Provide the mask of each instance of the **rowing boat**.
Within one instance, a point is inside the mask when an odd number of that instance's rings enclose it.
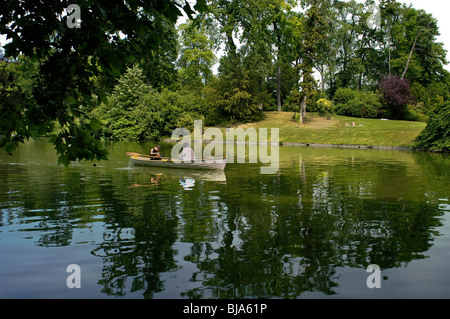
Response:
[[[182,161],[178,159],[173,159],[166,157],[158,157],[136,153],[128,152],[126,156],[129,156],[131,161],[136,165],[142,166],[161,167],[167,168],[188,169],[197,169],[220,170],[224,170],[227,160],[226,156],[222,158],[216,158],[197,160],[186,162]]]

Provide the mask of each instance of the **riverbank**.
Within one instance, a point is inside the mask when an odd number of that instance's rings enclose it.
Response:
[[[420,122],[400,121],[381,119],[369,119],[357,118],[334,115],[329,119],[320,116],[316,113],[308,113],[305,119],[305,123],[299,125],[294,119],[294,112],[265,112],[265,119],[258,122],[242,124],[237,126],[245,129],[252,127],[256,129],[263,128],[279,128],[279,145],[322,147],[358,148],[373,149],[388,149],[405,150],[410,149],[415,139],[425,127],[426,123]]]

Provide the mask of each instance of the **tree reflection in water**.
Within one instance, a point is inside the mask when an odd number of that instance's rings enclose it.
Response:
[[[327,165],[294,157],[291,163],[285,163],[278,175],[259,175],[257,166],[232,166],[227,171],[225,184],[199,180],[189,193],[178,186],[175,179],[162,179],[163,190],[128,194],[127,218],[122,221],[112,220],[106,224],[135,228],[136,237],[132,246],[120,239],[120,229],[113,226],[111,238],[99,247],[113,247],[105,257],[104,277],[101,281],[106,293],[121,293],[127,279],[133,278],[130,291],[141,290],[146,298],[165,289],[160,277],[162,273],[176,273],[182,266],[174,260],[195,264],[188,288],[179,295],[190,298],[269,298],[273,297],[294,298],[305,292],[318,292],[334,295],[339,279],[336,267],[366,268],[370,264],[377,264],[383,269],[401,267],[413,260],[425,258],[441,225],[438,197],[422,192],[424,179],[410,171],[417,168],[398,163],[349,159]],[[190,252],[180,257],[172,248],[176,241],[190,243]]]
[[[281,147],[280,152],[280,171],[273,175],[260,175],[259,164],[229,164],[223,174],[215,176],[168,171],[160,172],[132,167],[114,166],[114,161],[95,167],[79,166],[64,168],[40,164],[36,166],[2,165],[0,172],[0,196],[2,227],[12,223],[30,224],[38,235],[35,244],[42,247],[61,247],[79,244],[74,239],[74,233],[82,229],[89,229],[95,233],[87,242],[96,246],[91,253],[99,258],[103,264],[102,275],[98,280],[102,293],[116,296],[141,295],[146,298],[168,295],[181,298],[296,298],[307,292],[317,292],[327,295],[336,294],[340,283],[340,268],[365,269],[370,264],[378,264],[382,270],[403,267],[412,261],[426,258],[442,224],[442,203],[449,203],[449,194],[445,192],[449,178],[448,157],[422,153],[300,148]],[[185,189],[180,181],[188,179],[196,181]],[[115,151],[125,154],[129,148],[125,146]]]

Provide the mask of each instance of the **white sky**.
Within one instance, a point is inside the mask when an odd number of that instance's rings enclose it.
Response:
[[[444,47],[447,51],[447,60],[450,60],[450,19],[449,14],[450,10],[450,1],[446,0],[397,0],[398,2],[403,3],[407,5],[412,4],[413,7],[417,9],[423,9],[428,13],[432,14],[433,17],[437,19],[439,28],[441,35],[436,39],[440,42],[444,43]],[[4,44],[6,36],[0,34],[0,44]],[[446,66],[446,69],[450,71],[450,64]],[[365,0],[356,0],[363,3]]]

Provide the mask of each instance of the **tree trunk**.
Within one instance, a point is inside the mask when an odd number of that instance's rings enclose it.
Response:
[[[235,43],[234,42],[233,38],[232,31],[227,31],[226,33],[228,45],[229,47],[229,51],[234,59],[236,59],[237,55],[237,48]]]
[[[277,111],[280,112],[282,111],[281,94],[281,67],[278,63],[277,74]]]
[[[282,111],[281,89],[282,82],[281,75],[281,66],[280,61],[281,63],[280,52],[280,48],[282,44],[282,41],[281,37],[277,23],[273,20],[273,25],[276,36],[277,42],[277,94],[277,111],[280,112]]]
[[[401,77],[403,80],[405,76],[409,67],[410,62],[412,57],[413,52],[414,52],[418,37],[418,34],[415,39],[414,43],[409,55],[405,69]]]
[[[320,67],[315,66],[317,67],[315,67],[318,72],[319,72],[321,80],[321,91],[323,92],[325,91],[324,76],[324,67],[323,65]]]
[[[363,73],[361,73],[359,75],[358,84],[358,88],[361,92],[362,88],[362,81]]]
[[[388,63],[389,73],[387,74],[391,75],[391,40],[390,38],[391,28],[389,23],[388,28]]]
[[[299,125],[303,123],[303,119],[305,115],[306,109],[306,93],[302,100],[300,104],[299,117]]]

